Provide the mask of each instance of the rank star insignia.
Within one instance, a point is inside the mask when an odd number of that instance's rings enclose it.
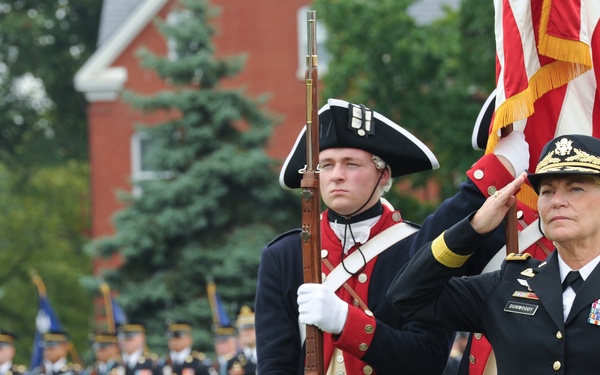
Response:
[[[528,268],[521,272],[520,274],[527,277],[533,277],[535,275],[532,268]]]
[[[568,138],[562,138],[561,140],[555,143],[556,147],[556,153],[559,155],[564,156],[570,153],[572,149],[572,141],[567,139]]]

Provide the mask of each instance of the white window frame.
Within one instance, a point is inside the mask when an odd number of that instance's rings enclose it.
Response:
[[[143,162],[143,158],[144,142],[147,138],[147,134],[143,131],[136,131],[131,138],[131,172],[132,182],[172,178],[175,174],[170,171],[155,171],[144,168]],[[132,192],[135,197],[140,196],[142,192],[139,186],[133,184]]]

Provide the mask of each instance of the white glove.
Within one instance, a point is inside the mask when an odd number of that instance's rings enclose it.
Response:
[[[336,294],[327,287],[321,284],[306,283],[300,286],[298,290],[299,319],[300,323],[316,326],[323,331],[335,334],[341,333],[344,327],[347,318],[348,310],[348,304],[340,299]]]
[[[517,176],[522,172],[527,170],[529,166],[529,148],[528,144],[525,140],[525,134],[521,131],[515,130],[505,137],[500,139],[494,150],[494,154],[505,157],[512,165]]]

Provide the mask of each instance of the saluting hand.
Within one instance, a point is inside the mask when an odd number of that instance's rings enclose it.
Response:
[[[299,319],[300,323],[316,326],[323,331],[335,334],[341,333],[344,327],[347,318],[348,310],[348,304],[340,299],[333,291],[324,285],[311,283],[305,283],[299,287],[298,291]]]
[[[489,197],[484,203],[471,220],[471,224],[475,231],[480,234],[485,234],[494,230],[503,220],[508,210],[514,203],[516,199],[514,195],[527,178],[527,172],[523,172],[512,181],[512,182]]]

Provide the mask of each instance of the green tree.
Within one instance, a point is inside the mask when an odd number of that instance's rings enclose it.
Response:
[[[98,23],[102,2],[95,0],[0,0],[0,70],[2,74],[3,98],[0,102],[0,128],[0,138],[1,160],[10,168],[61,163],[68,159],[87,160],[87,128],[84,101],[73,87],[73,78],[77,70],[93,51],[97,41]],[[15,102],[14,96],[23,96],[22,91],[33,88],[25,98],[25,105]]]
[[[165,322],[174,319],[189,319],[198,327],[196,341],[200,349],[212,352],[211,315],[206,293],[206,280],[214,280],[232,319],[242,304],[253,305],[260,250],[281,230],[297,226],[300,219],[299,199],[283,191],[278,185],[274,161],[267,156],[264,149],[274,124],[264,109],[265,99],[250,99],[243,91],[219,87],[221,81],[238,73],[243,66],[241,58],[216,59],[211,38],[214,32],[209,26],[209,20],[216,14],[206,1],[184,0],[172,12],[175,23],[157,21],[158,26],[174,48],[175,58],[157,56],[146,50],[139,52],[144,66],[155,71],[170,84],[170,89],[148,96],[131,93],[127,96],[135,107],[147,112],[164,110],[178,115],[156,127],[140,126],[150,147],[147,161],[157,172],[157,179],[135,182],[142,194],[135,196],[125,196],[127,207],[115,216],[116,236],[99,239],[90,245],[90,252],[106,257],[118,252],[124,261],[123,266],[104,275],[112,288],[119,291],[119,300],[130,319],[143,319],[148,326],[150,348],[160,353],[165,351],[163,331]]]
[[[493,6],[488,2],[464,1],[460,11],[448,11],[445,17],[427,25],[417,25],[407,10],[414,0],[346,1],[315,0],[319,17],[332,32],[328,33],[327,47],[332,57],[328,73],[324,78],[324,97],[339,97],[355,102],[360,102],[383,113],[427,143],[433,150],[442,165],[440,170],[404,178],[418,186],[426,179],[435,178],[442,188],[442,199],[455,192],[458,183],[465,179],[464,171],[475,161],[479,154],[473,151],[470,145],[471,133],[475,119],[484,99],[493,88],[494,76]],[[406,206],[418,209],[416,214],[410,211],[409,219],[419,221],[433,208],[430,202],[418,208],[409,196],[413,193],[409,189],[389,198],[392,202],[400,202],[398,206],[406,211]]]
[[[92,300],[90,295],[79,283],[79,277],[91,274],[91,261],[83,251],[88,228],[88,166],[82,163],[71,162],[66,166],[39,169],[25,182],[0,164],[0,204],[2,211],[0,218],[0,290],[0,313],[3,318],[0,328],[15,332],[18,336],[16,363],[29,364],[35,330],[35,319],[37,312],[37,292],[29,273],[35,271],[44,281],[51,301],[65,328],[72,337],[77,349],[83,353],[88,346],[89,318],[92,312]]]

